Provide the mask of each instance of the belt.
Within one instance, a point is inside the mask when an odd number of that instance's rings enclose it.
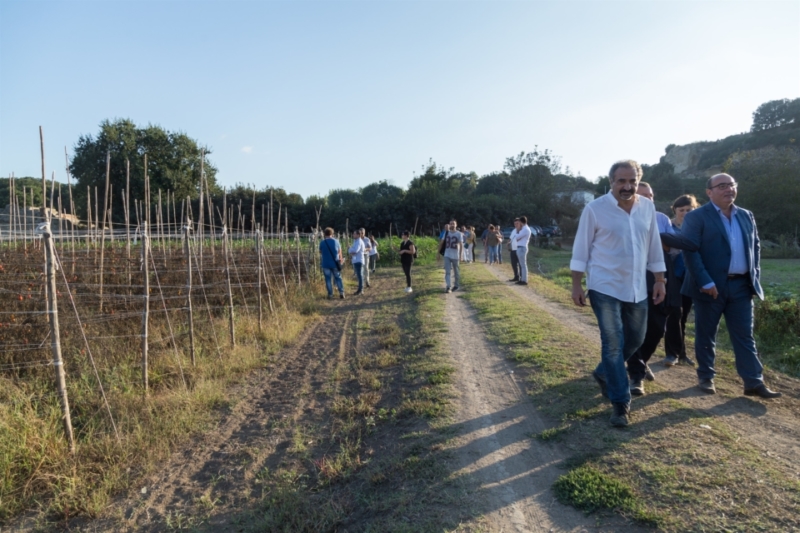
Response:
[[[749,276],[748,274],[728,274],[727,278],[730,280],[732,279],[736,279],[745,278]]]

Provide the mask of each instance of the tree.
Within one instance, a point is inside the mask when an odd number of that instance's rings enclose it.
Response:
[[[75,152],[70,163],[70,171],[76,180],[77,209],[85,217],[86,196],[87,186],[92,190],[97,186],[102,210],[102,199],[105,191],[106,157],[109,152],[111,156],[110,177],[114,201],[114,219],[121,220],[123,216],[121,190],[126,187],[126,160],[130,162],[130,198],[143,200],[144,194],[144,155],[147,154],[151,193],[156,194],[158,190],[175,192],[176,202],[188,196],[193,199],[197,198],[200,190],[200,166],[202,149],[207,157],[211,152],[183,133],[169,132],[158,126],[149,125],[145,128],[138,128],[130,119],[118,119],[113,122],[106,120],[101,123],[97,137],[86,135],[80,137],[75,147]],[[216,176],[217,168],[206,158],[204,164],[205,177],[213,192],[217,193]]]
[[[758,132],[794,123],[800,123],[800,98],[794,100],[784,99],[775,100],[761,104],[753,114],[753,123],[751,129],[752,132]]]

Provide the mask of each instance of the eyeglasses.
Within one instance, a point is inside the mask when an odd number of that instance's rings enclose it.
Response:
[[[714,189],[717,188],[721,190],[735,189],[738,187],[738,183],[734,182],[724,182],[710,187],[710,189]]]

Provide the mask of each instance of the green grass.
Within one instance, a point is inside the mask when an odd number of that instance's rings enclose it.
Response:
[[[551,422],[551,427],[534,436],[542,442],[552,442],[571,457],[567,471],[553,487],[561,500],[587,512],[622,514],[638,523],[664,531],[783,531],[798,527],[796,517],[800,508],[800,490],[794,469],[754,448],[721,418],[691,408],[654,383],[648,385],[648,395],[633,402],[630,427],[619,431],[609,427],[610,406],[600,395],[589,374],[598,361],[597,347],[591,346],[548,313],[507,290],[486,269],[465,269],[462,275],[466,282],[464,296],[477,311],[489,337],[496,342],[508,358],[517,362],[515,371],[524,379],[531,401]],[[719,380],[734,380],[735,369],[723,367]]]

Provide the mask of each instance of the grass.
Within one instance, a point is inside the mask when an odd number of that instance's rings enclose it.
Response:
[[[724,420],[689,407],[655,384],[649,385],[647,396],[634,400],[631,425],[625,430],[611,430],[609,424],[610,406],[600,395],[589,374],[597,361],[597,350],[543,310],[515,295],[504,291],[491,273],[483,269],[467,269],[461,274],[470,289],[463,294],[479,314],[489,337],[499,345],[509,359],[517,362],[516,371],[525,380],[531,400],[552,422],[552,427],[534,436],[544,442],[553,442],[572,459],[553,489],[561,500],[587,512],[597,513],[600,522],[605,513],[618,513],[642,525],[665,531],[785,531],[800,526],[796,517],[800,504],[800,488],[793,468],[751,446]],[[729,367],[721,370],[721,380],[732,380],[736,372]]]

